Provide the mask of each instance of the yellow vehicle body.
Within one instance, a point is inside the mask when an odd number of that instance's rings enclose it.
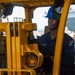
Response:
[[[2,8],[2,4],[6,5],[10,3],[15,4],[13,5],[23,6],[25,9],[25,14],[26,18],[25,22],[5,22],[7,23],[0,22],[0,32],[6,32],[6,53],[7,63],[7,67],[5,68],[0,68],[0,75],[4,75],[5,72],[7,72],[7,75],[28,75],[28,74],[32,75],[36,75],[36,73],[34,69],[35,69],[40,66],[42,65],[43,59],[43,55],[39,52],[38,45],[36,44],[28,44],[28,36],[33,34],[32,32],[35,30],[37,30],[37,27],[35,23],[32,23],[32,16],[34,9],[38,8],[36,7],[41,7],[53,5],[54,4],[54,0],[0,0],[0,11]],[[61,27],[59,24],[59,28],[58,31],[56,44],[55,51],[54,59],[53,70],[53,75],[59,75],[60,67],[61,58],[62,46],[63,42],[64,32],[67,16],[69,10],[70,4],[75,4],[75,0],[64,0],[65,2],[64,4],[62,13],[60,21]],[[28,66],[26,60],[27,62],[27,58],[25,58],[29,55],[31,55],[31,54],[35,55],[37,58],[36,65],[32,67]],[[35,63],[34,59],[30,60],[32,61],[28,61],[31,62],[32,64]],[[3,36],[1,34],[0,39],[1,41],[3,37]],[[60,43],[60,47],[59,45]]]

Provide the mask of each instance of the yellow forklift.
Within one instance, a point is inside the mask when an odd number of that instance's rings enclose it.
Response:
[[[33,11],[38,7],[43,7],[50,6],[54,5],[55,1],[55,0],[0,0],[0,17],[3,17],[1,16],[5,17],[12,14],[13,8],[15,6],[21,6],[25,8],[25,21],[21,22],[5,22],[3,23],[1,20],[0,24],[0,60],[3,60],[0,63],[1,64],[0,69],[0,75],[5,75],[5,73],[7,73],[6,75],[35,75],[37,74],[35,70],[37,68],[41,66],[43,61],[43,56],[40,52],[38,46],[38,44],[33,44],[29,42],[33,37],[33,31],[36,30],[37,30],[37,25],[36,23],[32,23]],[[65,26],[68,13],[70,5],[73,4],[75,4],[75,0],[64,0],[64,4],[62,13],[60,21],[61,27],[59,24],[59,28],[58,31],[56,44],[55,51],[54,59],[53,70],[53,75],[59,75],[60,69],[60,64],[62,48],[63,39]],[[4,37],[3,33],[4,31],[6,35]],[[1,18],[0,18],[0,20],[3,19]],[[60,43],[60,47],[59,45]],[[57,0],[58,1],[60,0]]]

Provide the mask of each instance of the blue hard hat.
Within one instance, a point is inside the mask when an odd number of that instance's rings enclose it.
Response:
[[[52,12],[54,8],[54,6],[51,6],[48,11],[46,18],[53,18]]]
[[[46,18],[52,18],[56,20],[60,20],[61,12],[62,10],[61,9],[63,8],[59,7],[55,8],[54,6],[51,6],[48,11]]]

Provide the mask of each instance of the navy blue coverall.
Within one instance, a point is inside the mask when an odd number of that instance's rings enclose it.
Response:
[[[64,38],[62,50],[61,63],[60,71],[60,75],[72,75],[73,71],[74,63],[74,42],[72,38],[68,35],[65,33],[64,34]],[[49,60],[46,56],[50,56],[49,53],[48,49],[49,51],[50,49],[51,55],[52,56],[54,56],[54,52],[55,48],[56,38],[55,38],[52,40],[51,41],[50,32],[49,32],[43,35],[38,39],[41,44],[49,48],[49,49],[44,48],[42,47],[41,46],[40,51],[44,56],[44,60],[42,66],[39,68],[42,68],[43,71],[51,74],[52,70],[52,64],[53,66],[52,61],[53,60]],[[59,46],[60,46],[60,45],[59,44]]]

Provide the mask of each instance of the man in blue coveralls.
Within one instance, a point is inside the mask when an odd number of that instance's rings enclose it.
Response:
[[[59,11],[59,7],[60,8],[59,6],[56,10],[53,5],[52,7],[51,5],[51,8],[50,8],[46,17],[48,18],[48,26],[50,31],[49,32],[45,34],[40,37],[38,38],[40,39],[38,39],[40,43],[44,46],[47,46],[44,48],[45,47],[41,47],[40,51],[43,55],[44,56],[44,60],[42,66],[40,68],[40,73],[47,74],[51,74],[52,72],[53,58],[50,58],[54,56],[54,54],[56,39],[57,34],[59,23],[61,14],[56,11]],[[73,66],[74,62],[74,42],[72,38],[68,35],[65,33],[64,34],[64,38],[62,50],[61,63],[60,71],[60,75],[73,75],[73,70],[74,64]],[[49,57],[50,55],[51,53],[51,57]],[[61,33],[60,35],[62,36]]]

